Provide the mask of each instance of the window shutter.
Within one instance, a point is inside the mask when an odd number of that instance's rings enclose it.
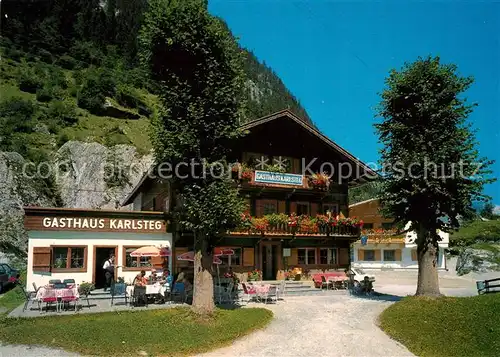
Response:
[[[248,267],[253,266],[255,265],[254,250],[254,248],[249,248],[245,247],[244,249],[243,247],[243,265]]]
[[[293,213],[297,213],[297,206],[296,202],[290,202],[290,214]]]
[[[257,201],[256,199],[255,210],[256,210],[255,215],[257,217],[262,217],[263,215],[263,200],[258,199]]]
[[[348,265],[349,263],[349,256],[348,249],[346,248],[340,248],[339,251],[339,264],[342,265]]]
[[[298,252],[297,248],[291,248],[290,255],[290,257],[288,257],[288,264],[290,267],[294,266],[298,264]]]
[[[375,253],[374,252],[375,256],[375,261],[381,261],[381,250],[379,249],[374,251]]]
[[[402,253],[401,249],[396,249],[395,252],[395,261],[401,261],[402,259]]]
[[[358,260],[360,261],[364,261],[364,250],[360,249],[358,251]]]
[[[416,249],[412,249],[411,253],[412,259],[412,261],[417,261],[418,259],[417,255],[417,251]]]
[[[316,203],[311,203],[310,206],[310,212],[311,210],[310,214],[313,218],[314,217],[318,214],[318,204]]]
[[[33,262],[32,266],[33,272],[51,272],[51,267],[52,249],[49,247],[34,247],[33,250]]]
[[[278,213],[286,213],[286,201],[279,201],[278,204]]]

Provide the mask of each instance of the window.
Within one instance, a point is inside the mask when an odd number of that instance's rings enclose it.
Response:
[[[384,261],[395,261],[395,250],[384,250],[383,253],[384,257]]]
[[[320,248],[320,260],[319,264],[323,264],[325,265],[327,264],[332,265],[336,264],[337,260],[337,249],[335,248]]]
[[[132,257],[131,258],[130,253],[141,247],[125,247],[124,250],[125,263],[124,266],[126,268],[145,268],[152,267],[151,257]]]
[[[336,204],[323,204],[322,207],[322,213],[324,214],[328,214],[329,211],[332,215],[337,215],[338,213],[338,205]]]
[[[391,222],[387,223],[382,223],[382,228],[385,229],[392,229],[394,225],[392,224],[394,223]]]
[[[263,214],[265,215],[277,213],[277,205],[274,201],[274,203],[264,203],[263,206]]]
[[[229,255],[219,256],[221,260],[223,265],[232,266],[238,266],[242,264],[242,248],[228,247],[228,249],[232,249],[235,253],[233,255]]]
[[[305,203],[297,203],[296,205],[297,215],[309,215],[309,204]]]
[[[53,247],[52,260],[52,267],[55,269],[65,269],[86,270],[86,247]]]
[[[364,229],[373,229],[373,223],[364,223],[363,226]]]
[[[312,265],[316,264],[316,258],[315,254],[316,250],[313,248],[299,248],[298,251],[298,264],[303,265]]]
[[[375,251],[373,250],[364,250],[364,261],[375,261]]]

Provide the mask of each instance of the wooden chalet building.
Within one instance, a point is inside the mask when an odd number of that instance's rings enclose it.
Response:
[[[360,229],[356,222],[348,219],[348,187],[362,183],[377,175],[373,171],[316,129],[286,109],[277,113],[246,123],[241,127],[249,133],[232,144],[230,159],[241,164],[241,174],[235,180],[248,203],[249,211],[241,227],[224,235],[217,246],[231,248],[235,251],[235,255],[222,258],[224,266],[231,266],[234,272],[245,272],[257,269],[261,270],[264,279],[275,279],[280,271],[297,267],[309,271],[345,268],[350,264],[350,245],[359,239]],[[146,211],[150,210],[169,212],[171,203],[168,181],[161,181],[146,174],[122,205],[132,204],[134,210]],[[188,268],[188,262],[176,261],[175,257],[182,253],[193,249],[193,236],[187,232],[173,232],[174,272]],[[328,183],[322,176],[312,177],[312,173],[323,172],[334,174]]]

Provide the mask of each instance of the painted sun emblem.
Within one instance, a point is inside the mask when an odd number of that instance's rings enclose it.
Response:
[[[288,160],[287,159],[280,156],[276,158],[274,158],[274,163],[281,169],[285,169],[287,168],[287,164]]]
[[[257,169],[264,170],[267,166],[267,162],[270,160],[267,157],[263,156],[261,156],[259,160],[259,158],[256,159],[256,165],[255,165]]]

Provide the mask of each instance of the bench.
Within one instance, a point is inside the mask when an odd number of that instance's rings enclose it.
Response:
[[[494,293],[500,293],[500,278],[495,278],[497,279],[493,279],[481,281],[477,281],[476,284],[478,292],[479,295],[483,294]]]

